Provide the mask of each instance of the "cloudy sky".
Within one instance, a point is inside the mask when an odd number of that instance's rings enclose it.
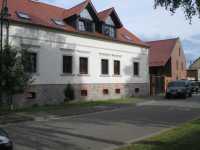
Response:
[[[182,42],[185,53],[186,54],[188,63],[189,63],[199,57],[200,57],[200,18],[193,18],[192,24],[191,26],[187,20],[186,22],[182,9],[178,10],[176,14],[172,15],[168,12],[163,9],[165,8],[159,8],[155,10],[153,7],[154,0],[144,0],[140,1],[136,0],[92,0],[93,3],[97,10],[100,11],[107,8],[114,7],[116,10],[124,25],[131,31],[142,39],[145,40],[153,40],[169,38],[180,37]],[[51,4],[56,5],[60,7],[69,8],[83,1],[84,0],[40,0],[40,1]]]

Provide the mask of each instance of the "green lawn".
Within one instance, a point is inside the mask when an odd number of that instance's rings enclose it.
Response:
[[[138,142],[129,146],[125,148],[117,149],[120,150],[200,150],[200,119],[198,120],[196,120],[183,125],[177,128],[166,132],[154,137]]]

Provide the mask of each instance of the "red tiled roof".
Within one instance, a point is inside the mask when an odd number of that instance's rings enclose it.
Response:
[[[167,62],[171,56],[171,54],[178,39],[179,38],[174,38],[176,39],[171,39],[156,41],[152,41],[146,42],[150,45],[149,58],[149,63],[150,67],[164,66]]]
[[[142,41],[123,27],[119,29],[117,29],[117,37],[116,39],[112,39],[102,34],[97,32],[93,33],[85,32],[78,32],[76,29],[69,25],[61,26],[56,25],[52,20],[53,19],[60,19],[62,20],[75,14],[79,14],[88,4],[89,2],[93,8],[93,6],[90,0],[87,0],[80,4],[70,9],[66,9],[47,4],[39,2],[34,2],[30,0],[8,0],[8,4],[9,12],[11,15],[8,19],[12,21],[17,22],[41,26],[60,30],[77,34],[92,36],[103,38],[109,40],[126,43],[128,44],[132,44],[145,47],[148,47],[148,45]],[[16,13],[17,12],[23,12],[29,15],[31,19],[29,20],[23,20],[18,17]],[[0,0],[0,7],[1,5],[3,0]],[[126,35],[130,35],[129,36],[128,40]],[[95,7],[94,10],[96,12]]]

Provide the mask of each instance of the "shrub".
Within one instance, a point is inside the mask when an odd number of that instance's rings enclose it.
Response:
[[[74,89],[71,84],[67,84],[67,85],[64,90],[65,100],[65,101],[69,102],[67,101],[70,101],[74,100]]]

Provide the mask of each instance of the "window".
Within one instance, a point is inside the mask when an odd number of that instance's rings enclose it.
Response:
[[[104,95],[108,95],[109,94],[109,90],[107,89],[103,89],[103,93]]]
[[[81,96],[85,96],[84,97],[88,95],[88,91],[86,90],[81,90]]]
[[[115,27],[114,27],[110,25],[104,24],[103,26],[103,30],[102,28],[104,34],[107,36],[109,36],[113,38],[117,37],[116,36],[116,31]]]
[[[27,55],[28,62],[25,66],[26,73],[27,72],[32,73],[36,73],[37,71],[37,53],[32,52],[28,52],[28,57]]]
[[[23,12],[16,12],[17,16],[22,19],[25,19],[29,20],[30,18],[31,17],[27,14]]]
[[[133,65],[133,70],[134,76],[139,76],[139,63],[138,62],[134,62]]]
[[[140,89],[139,88],[135,88],[135,92],[137,95],[140,91]]]
[[[64,26],[65,24],[62,20],[56,19],[52,19],[52,20],[55,24],[60,26]]]
[[[27,99],[36,99],[36,93],[34,92],[28,92]]]
[[[79,67],[80,74],[88,74],[88,58],[86,57],[80,57],[80,65],[79,63],[80,69]]]
[[[121,34],[124,38],[130,42],[134,40],[129,36],[130,35],[125,34]]]
[[[115,93],[118,94],[122,93],[121,92],[121,89],[115,89]]]
[[[90,32],[94,32],[94,23],[93,22],[88,20],[80,19],[78,23],[78,27],[79,31],[85,31]]]
[[[72,74],[72,56],[63,56],[63,73],[70,74]]]
[[[109,73],[109,61],[106,59],[102,59],[101,62],[101,71],[102,75],[108,75]]]
[[[114,75],[120,75],[120,61],[116,60],[114,60]]]

